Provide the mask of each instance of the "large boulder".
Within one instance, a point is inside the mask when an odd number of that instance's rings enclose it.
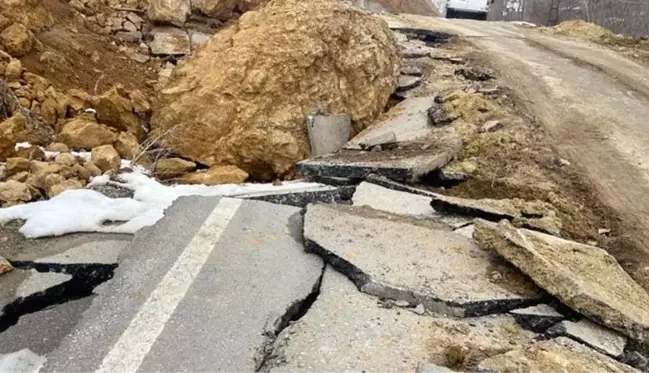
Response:
[[[45,28],[52,26],[55,21],[49,11],[43,6],[44,0],[0,0],[0,19],[3,17],[14,24],[14,22],[21,23],[31,30],[34,31],[39,31]]]
[[[98,146],[112,144],[117,138],[117,134],[109,128],[92,120],[82,117],[78,117],[63,125],[62,129],[58,136],[58,141],[74,149],[91,149]]]
[[[91,102],[97,113],[97,116],[100,122],[119,130],[128,132],[139,138],[143,135],[142,124],[139,117],[133,112],[133,108],[130,101],[122,95],[116,86],[100,96],[95,96],[91,98]]]
[[[190,0],[150,0],[148,4],[147,14],[150,20],[160,23],[170,23],[179,26],[183,25],[190,11]]]
[[[214,17],[223,20],[227,20],[233,18],[237,13],[240,14],[253,9],[268,0],[193,0],[191,3],[193,9],[208,16]]]
[[[48,143],[54,131],[48,126],[40,123],[32,118],[27,118],[20,113],[16,113],[10,118],[0,123],[0,161],[4,161],[8,157],[14,155],[14,148],[16,143],[21,142],[28,142],[34,144],[43,144]]]
[[[306,116],[314,111],[350,115],[357,131],[365,127],[382,112],[389,97],[394,91],[399,70],[399,59],[396,40],[385,22],[342,2],[327,0],[274,0],[259,11],[251,11],[244,14],[237,23],[217,33],[188,60],[176,67],[166,88],[161,91],[152,120],[153,136],[161,139],[165,146],[178,153],[208,166],[232,164],[249,173],[253,178],[266,180],[289,171],[297,161],[309,156],[309,145],[306,126]]]
[[[4,182],[0,182],[0,203],[7,203],[26,202],[31,200],[31,194],[26,184],[12,180]]]
[[[112,145],[104,145],[93,148],[91,152],[91,161],[100,171],[105,173],[110,171],[114,173],[118,173],[120,166],[120,157],[118,153]]]
[[[32,34],[26,26],[20,23],[15,23],[4,29],[0,34],[0,41],[9,54],[15,57],[20,57],[26,55],[33,47],[34,38]]]

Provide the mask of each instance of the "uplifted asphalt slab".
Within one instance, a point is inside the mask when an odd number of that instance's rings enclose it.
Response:
[[[438,138],[431,138],[427,141],[419,143],[410,143],[401,145],[394,150],[378,151],[350,150],[343,149],[335,153],[309,159],[299,162],[296,167],[299,172],[308,177],[342,177],[352,179],[363,179],[372,174],[384,176],[394,180],[406,182],[414,182],[426,175],[448,164],[458,153],[461,149],[461,141],[458,135],[449,130]]]
[[[345,148],[356,149],[360,149],[362,144],[367,143],[371,143],[373,139],[383,137],[389,134],[394,134],[394,141],[399,142],[414,141],[428,136],[435,130],[429,123],[427,111],[434,103],[435,96],[426,96],[406,99],[392,108],[386,113],[375,123],[361,132],[346,144]]]
[[[450,227],[442,223],[386,213],[366,207],[318,204],[308,206],[305,217],[304,236],[308,250],[320,255],[331,265],[354,281],[361,291],[384,298],[406,301],[414,306],[421,304],[427,310],[460,316],[475,316],[502,312],[532,303],[540,296],[539,289],[519,271],[492,253],[481,249],[469,238],[452,232]]]
[[[323,278],[320,294],[306,315],[281,332],[273,346],[271,357],[263,367],[261,371],[286,372],[413,372],[417,366],[428,363],[444,366],[455,365],[458,371],[466,371],[483,358],[516,348],[528,342],[535,334],[518,328],[513,318],[507,315],[493,315],[459,320],[445,317],[416,314],[411,308],[386,308],[380,305],[378,298],[359,292],[348,278],[328,266]],[[449,361],[447,351],[455,345],[466,348],[465,359]]]
[[[301,240],[302,220],[299,208],[262,202],[228,198],[184,197],[175,202],[160,222],[137,233],[129,247],[123,251],[114,278],[95,289],[97,295],[71,331],[49,355],[42,371],[80,372],[85,371],[193,371],[253,371],[263,359],[265,348],[298,311],[307,297],[317,290],[323,269],[323,262],[317,256],[305,253]]]
[[[486,249],[496,252],[529,276],[536,284],[568,306],[601,324],[639,341],[649,341],[649,294],[629,276],[614,258],[602,249],[549,235],[524,229],[517,229],[506,221],[495,223],[480,220],[476,223],[474,237]]]

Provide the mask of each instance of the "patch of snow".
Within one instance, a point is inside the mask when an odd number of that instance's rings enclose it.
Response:
[[[18,351],[6,354],[0,354],[0,372],[7,373],[34,373],[39,372],[46,360],[46,358],[37,354],[26,348]]]
[[[15,151],[17,151],[24,148],[28,148],[32,146],[31,145],[29,142],[20,142],[15,144]]]
[[[119,175],[120,181],[110,181],[108,177],[102,176],[93,179],[91,185],[115,185],[135,191],[133,198],[109,198],[98,192],[86,189],[68,190],[49,200],[36,202],[0,209],[0,223],[11,220],[22,219],[26,221],[19,231],[29,238],[63,235],[69,233],[80,232],[134,233],[144,227],[153,225],[164,216],[164,211],[177,199],[184,196],[198,195],[203,196],[223,196],[236,197],[252,193],[271,192],[283,192],[321,187],[322,184],[298,181],[285,182],[281,185],[265,184],[227,184],[214,186],[196,185],[176,185],[166,186],[140,172],[134,172]],[[104,225],[105,222],[124,222],[118,225]]]

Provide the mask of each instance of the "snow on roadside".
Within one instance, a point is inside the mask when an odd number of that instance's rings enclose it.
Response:
[[[215,186],[195,185],[164,185],[137,170],[133,172],[119,175],[120,181],[111,181],[105,176],[98,176],[88,186],[108,184],[123,187],[134,191],[134,198],[110,198],[98,192],[88,189],[68,190],[49,200],[41,201],[0,209],[0,223],[21,218],[26,221],[19,231],[29,238],[63,235],[69,233],[82,232],[133,233],[144,227],[153,225],[164,216],[164,211],[179,197],[195,195],[206,196],[226,196],[233,197],[250,193],[286,191],[319,188],[322,184],[297,181],[285,182],[281,185],[265,184],[227,184]],[[105,222],[122,222],[118,225],[104,225]]]

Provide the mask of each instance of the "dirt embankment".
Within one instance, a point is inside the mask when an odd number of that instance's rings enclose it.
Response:
[[[565,21],[554,27],[542,28],[542,31],[550,33],[563,35],[581,40],[589,41],[612,49],[630,58],[637,60],[646,64],[649,63],[649,39],[645,38],[638,38],[615,33],[601,26],[581,20]]]

